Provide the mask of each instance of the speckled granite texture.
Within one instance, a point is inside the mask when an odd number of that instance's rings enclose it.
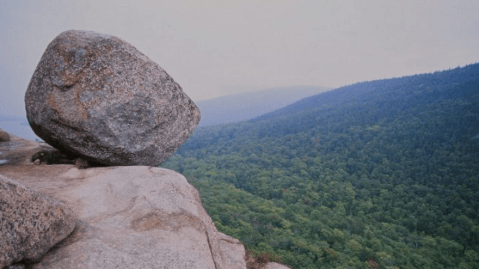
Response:
[[[174,153],[178,147],[186,141],[200,121],[200,111],[177,83],[161,67],[128,43],[117,37],[92,32],[71,30],[62,33],[49,44],[34,73],[27,90],[25,98],[27,117],[34,132],[46,142],[58,149],[65,150],[82,157],[86,160],[103,164],[118,166],[138,165],[157,166]]]
[[[54,245],[65,238],[73,231],[76,221],[72,211],[62,203],[54,200],[49,197],[32,190],[17,182],[0,175],[0,268],[10,265],[16,262],[33,262],[37,261]]]

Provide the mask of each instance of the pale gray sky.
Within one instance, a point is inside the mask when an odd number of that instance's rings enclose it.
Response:
[[[0,0],[0,115],[25,115],[24,95],[30,79],[47,45],[61,32],[69,29],[90,30],[117,36],[132,44],[166,70],[193,100],[197,101],[235,93],[282,86],[309,85],[336,87],[362,81],[402,76],[435,71],[479,62],[479,0],[253,0],[78,0],[74,1],[56,0]]]

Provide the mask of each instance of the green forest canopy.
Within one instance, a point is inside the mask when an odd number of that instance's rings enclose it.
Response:
[[[200,192],[203,204],[220,231],[240,239],[254,254],[268,253],[271,257],[296,269],[303,268],[479,268],[479,63],[436,73],[359,83],[307,98],[289,106],[246,122],[198,128],[186,143],[162,165],[183,174]]]

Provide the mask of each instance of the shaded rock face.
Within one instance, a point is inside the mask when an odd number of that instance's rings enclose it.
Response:
[[[89,162],[81,158],[76,158],[78,156],[72,155],[68,152],[64,153],[56,149],[50,148],[52,149],[46,149],[39,151],[32,155],[31,162],[37,165],[44,164],[49,164],[47,165],[56,164],[75,164],[76,168],[83,169],[90,167],[91,165]]]
[[[141,165],[156,166],[173,154],[180,145],[186,141],[200,120],[200,111],[177,83],[159,66],[128,43],[116,37],[93,32],[73,31],[62,32],[48,46],[32,77],[25,96],[27,117],[34,132],[46,142],[58,149],[70,152],[92,162],[108,165],[124,166],[129,165]]]
[[[0,130],[0,142],[6,142],[10,141],[10,137],[8,133],[1,129]]]
[[[39,159],[39,163],[52,164],[74,164],[76,159],[75,156],[70,156],[55,149],[52,149],[48,150],[44,150],[37,152],[31,156],[31,161],[34,162]]]
[[[18,183],[0,175],[0,268],[7,266],[19,261],[30,262],[38,261],[51,247],[66,237],[73,231],[76,221],[72,211],[63,204],[48,197],[32,190]]]

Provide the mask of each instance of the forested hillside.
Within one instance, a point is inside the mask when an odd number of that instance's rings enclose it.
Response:
[[[308,98],[282,109],[246,122],[202,128],[198,128],[192,136],[163,166],[181,172],[200,191],[202,202],[220,231],[238,238],[256,254],[269,253],[271,258],[279,260],[295,269],[304,268],[479,268],[479,63],[464,67],[435,73],[354,84]]]

